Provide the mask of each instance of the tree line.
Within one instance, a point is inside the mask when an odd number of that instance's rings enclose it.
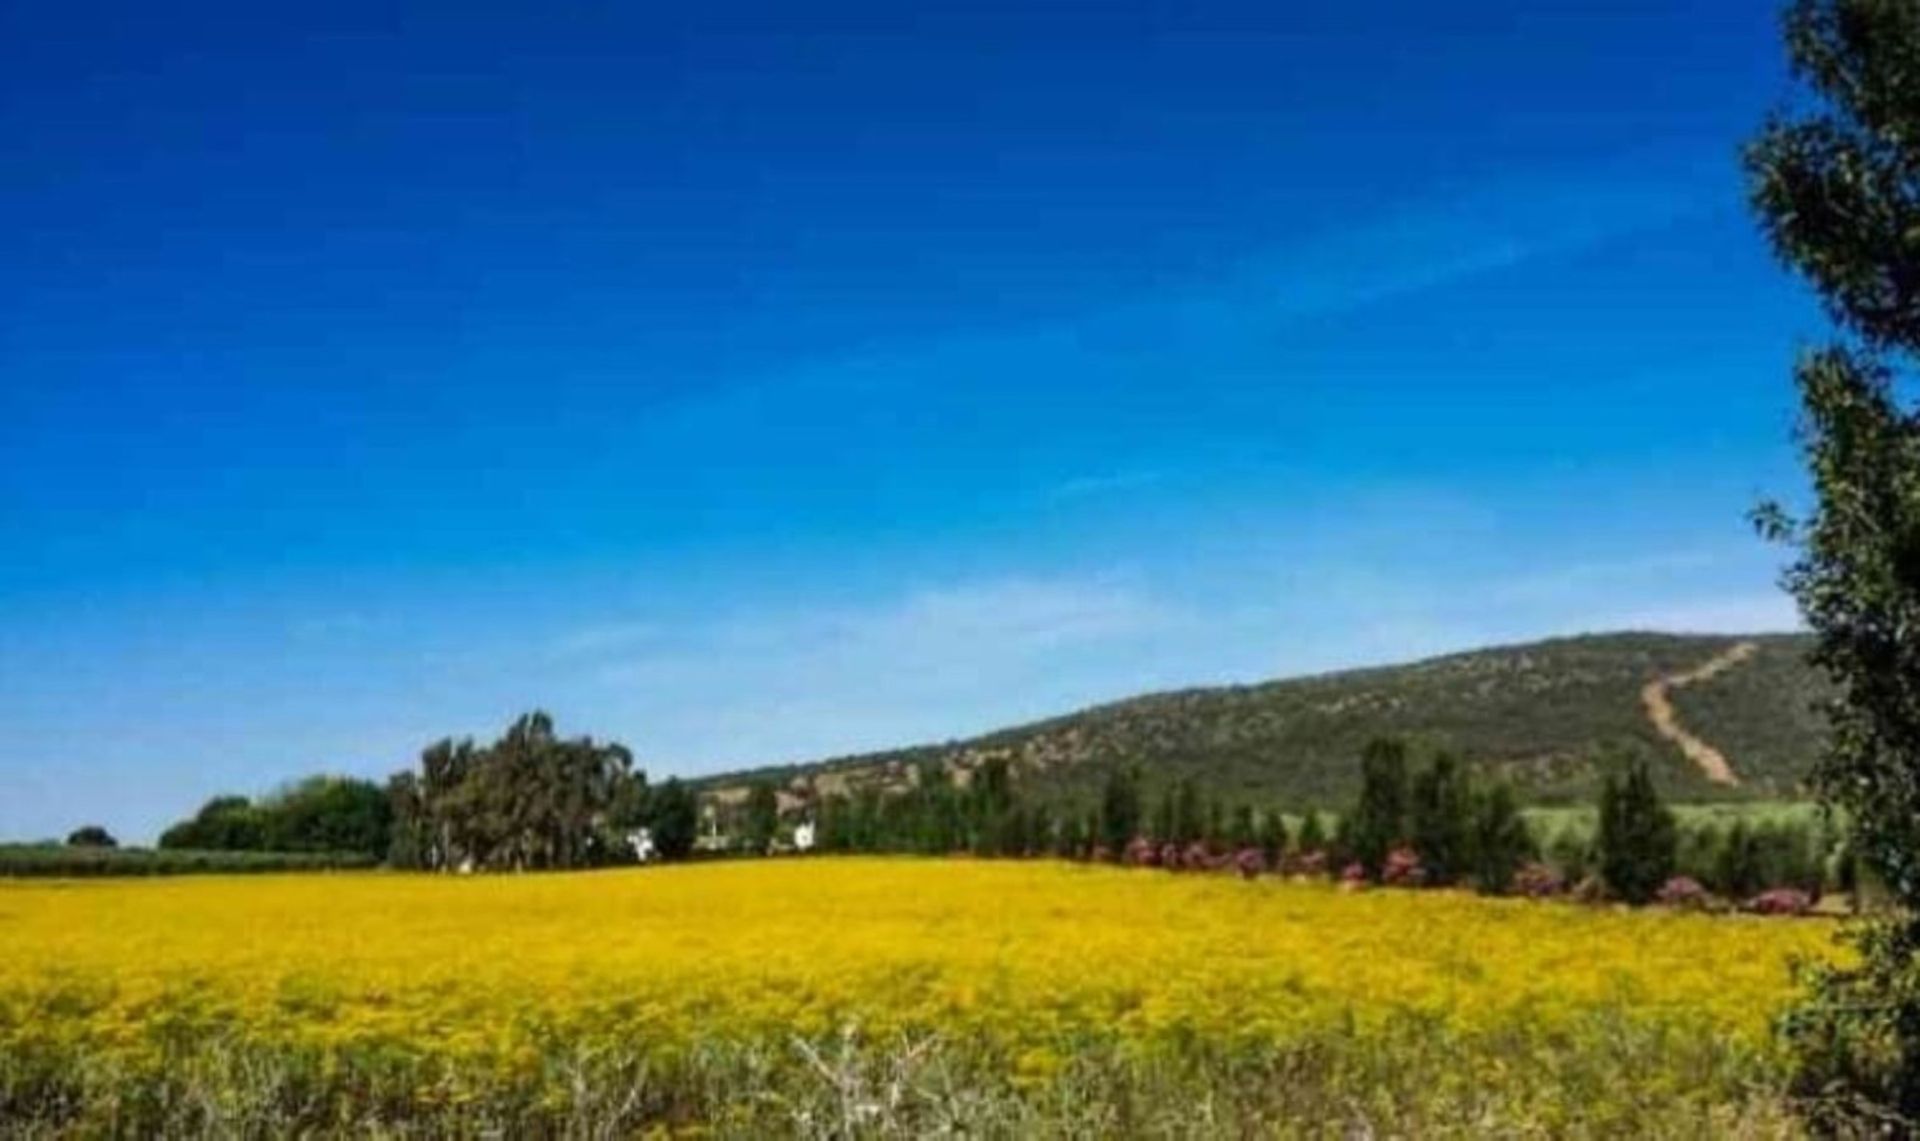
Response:
[[[1187,776],[1148,794],[1136,768],[1114,767],[1090,806],[1055,803],[1022,786],[1005,758],[991,758],[968,770],[926,760],[897,788],[868,787],[834,795],[788,798],[770,781],[755,782],[736,804],[708,803],[714,854],[764,854],[787,847],[801,825],[811,831],[811,849],[825,852],[1063,858],[1182,869],[1231,868],[1248,875],[1274,871],[1407,886],[1467,886],[1488,894],[1574,890],[1634,902],[1712,895],[1739,902],[1771,888],[1794,888],[1813,900],[1825,886],[1856,887],[1852,854],[1830,859],[1831,838],[1791,823],[1682,827],[1660,801],[1644,763],[1607,776],[1597,804],[1597,826],[1541,840],[1529,827],[1509,784],[1478,779],[1458,758],[1439,752],[1416,770],[1405,742],[1382,738],[1362,750],[1360,792],[1341,814],[1228,801]],[[537,711],[520,717],[490,744],[448,737],[425,748],[417,764],[383,783],[348,777],[314,776],[258,800],[218,796],[161,836],[161,848],[180,851],[327,854],[406,869],[444,871],[556,870],[689,857],[698,843],[703,808],[696,790],[675,778],[653,786],[621,744],[558,734],[550,716]],[[94,830],[81,830],[72,844],[98,843]]]
[[[1268,870],[1327,871],[1375,881],[1412,879],[1435,885],[1466,883],[1492,893],[1508,891],[1522,862],[1534,856],[1533,841],[1510,786],[1500,783],[1480,787],[1455,758],[1442,754],[1416,776],[1410,774],[1405,743],[1384,739],[1368,746],[1362,758],[1362,786],[1356,803],[1331,827],[1313,807],[1292,814],[1280,806],[1230,802],[1204,790],[1190,777],[1171,783],[1149,804],[1138,771],[1122,766],[1109,771],[1096,803],[1077,810],[1023,797],[1003,758],[987,759],[958,784],[954,772],[935,760],[922,763],[902,791],[866,790],[820,798],[818,847],[834,852],[950,854],[1015,857],[1042,855],[1165,867],[1231,866],[1250,874]]]
[[[550,716],[538,711],[521,716],[492,744],[443,738],[423,750],[418,766],[393,774],[384,784],[352,777],[314,776],[259,800],[233,795],[218,796],[161,835],[160,848],[177,850],[353,854],[400,868],[427,870],[514,870],[582,868],[633,861],[636,837],[644,830],[655,854],[666,859],[683,858],[694,848],[699,808],[694,791],[676,778],[651,787],[625,746],[588,737],[561,738]]]

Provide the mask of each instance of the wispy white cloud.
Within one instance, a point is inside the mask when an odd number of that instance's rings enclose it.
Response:
[[[1521,265],[1534,259],[1573,252],[1673,222],[1705,207],[1693,181],[1652,167],[1615,165],[1588,169],[1546,170],[1494,180],[1451,193],[1429,194],[1367,221],[1322,234],[1260,257],[1244,276],[1247,287],[1265,292],[1274,314],[1301,315],[1346,309]]]
[[[869,606],[742,613],[667,633],[659,649],[597,666],[594,681],[609,701],[618,702],[680,744],[685,760],[743,763],[890,745],[954,733],[978,731],[1104,696],[1111,681],[1089,662],[1135,659],[1140,644],[1180,620],[1175,612],[1136,586],[1117,581],[1009,578],[952,583],[913,589]]]
[[[660,431],[734,432],[742,419],[789,418],[795,411],[834,407],[843,416],[890,413],[892,393],[931,386],[970,392],[999,378],[1049,374],[1083,378],[1109,375],[1114,368],[1145,368],[1155,361],[1205,385],[1220,362],[1246,360],[1249,341],[1263,342],[1288,321],[1340,313],[1581,250],[1664,226],[1711,208],[1692,172],[1627,155],[1605,163],[1519,173],[1474,185],[1420,190],[1372,215],[1277,241],[1207,275],[1171,279],[1166,287],[1127,297],[1102,297],[1068,316],[1015,326],[957,327],[904,342],[866,343],[858,351],[697,391],[659,421]],[[973,383],[955,388],[956,375]]]

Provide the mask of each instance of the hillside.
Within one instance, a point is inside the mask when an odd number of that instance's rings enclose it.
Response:
[[[1379,734],[1403,735],[1426,749],[1449,748],[1480,770],[1513,780],[1530,802],[1551,803],[1587,798],[1611,758],[1634,753],[1650,757],[1669,796],[1691,800],[1793,796],[1819,747],[1821,724],[1810,708],[1821,682],[1802,659],[1808,640],[1799,635],[1705,636],[1633,632],[1574,637],[1466,652],[1405,664],[1260,683],[1149,694],[965,740],[717,776],[701,782],[703,792],[726,803],[744,795],[746,781],[772,778],[796,800],[875,785],[899,787],[926,761],[947,765],[961,778],[988,757],[1005,756],[1021,782],[1063,800],[1087,801],[1112,765],[1138,765],[1150,790],[1189,774],[1229,800],[1337,806],[1353,794],[1361,746]],[[1676,731],[1663,736],[1650,715],[1649,701],[1666,703]],[[1707,747],[1708,764],[1682,751],[1687,740]],[[1712,755],[1725,762],[1716,775]]]

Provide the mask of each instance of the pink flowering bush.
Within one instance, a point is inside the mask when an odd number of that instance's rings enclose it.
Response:
[[[1326,851],[1316,850],[1298,852],[1287,858],[1286,863],[1287,869],[1291,874],[1314,877],[1325,875],[1328,869],[1329,859]]]
[[[1688,910],[1701,910],[1707,908],[1711,902],[1708,892],[1699,882],[1690,876],[1677,875],[1668,879],[1656,893],[1656,902],[1663,906]]]
[[[1410,848],[1401,845],[1389,851],[1382,865],[1381,880],[1385,885],[1401,887],[1418,887],[1425,883],[1426,873],[1418,854]]]
[[[1518,895],[1537,899],[1558,896],[1566,890],[1565,878],[1556,868],[1546,863],[1534,861],[1523,864],[1515,873],[1511,889]]]
[[[1192,870],[1212,870],[1216,865],[1212,853],[1204,843],[1195,842],[1188,845],[1181,857],[1182,866]]]
[[[1813,903],[1811,896],[1803,890],[1789,887],[1778,887],[1763,892],[1747,902],[1744,909],[1753,914],[1779,916],[1803,916],[1811,911]]]

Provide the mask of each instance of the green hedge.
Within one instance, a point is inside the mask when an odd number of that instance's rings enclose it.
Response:
[[[187,849],[96,848],[50,844],[0,844],[0,877],[55,877],[144,876],[192,874],[224,874],[366,868],[376,866],[376,861],[367,855],[355,853],[299,853],[191,850]]]

